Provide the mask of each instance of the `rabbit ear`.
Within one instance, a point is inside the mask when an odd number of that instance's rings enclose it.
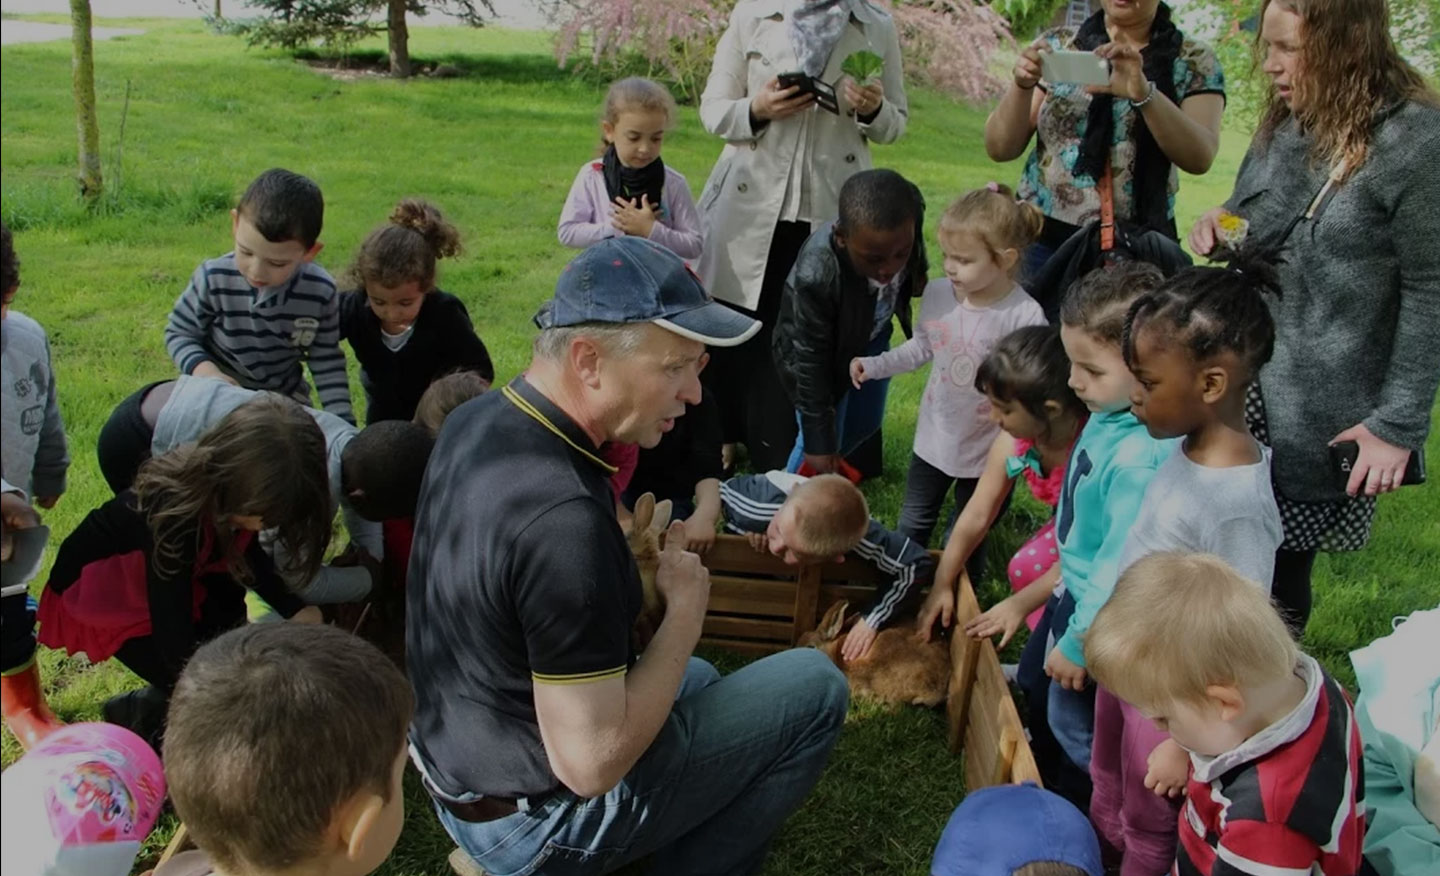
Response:
[[[829,640],[835,638],[839,633],[844,623],[845,613],[848,608],[848,601],[842,600],[831,606],[822,618],[816,631],[822,640]]]
[[[654,515],[656,505],[654,494],[648,492],[641,495],[635,502],[632,514],[632,532],[638,533],[649,529]]]
[[[653,518],[649,528],[657,534],[666,530],[670,523],[673,509],[673,504],[671,500],[667,499],[654,503]]]

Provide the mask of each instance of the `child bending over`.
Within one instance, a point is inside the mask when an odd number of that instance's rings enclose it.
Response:
[[[1177,550],[1216,555],[1267,594],[1282,536],[1280,516],[1272,492],[1268,450],[1249,434],[1244,413],[1247,388],[1270,357],[1274,342],[1274,325],[1262,295],[1279,293],[1272,268],[1249,258],[1230,267],[1188,267],[1130,305],[1125,327],[1124,354],[1139,387],[1132,397],[1132,411],[1155,439],[1181,438],[1149,483],[1120,560],[1121,574],[1138,559],[1156,552]],[[1143,876],[1163,870],[1174,859],[1176,798],[1185,788],[1189,760],[1179,745],[1103,687],[1096,690],[1091,776],[1094,785],[1090,813],[1101,834],[1122,855],[1120,876]]]
[[[1364,831],[1361,738],[1346,692],[1311,657],[1299,652],[1283,620],[1260,588],[1214,556],[1162,551],[1131,565],[1095,618],[1085,640],[1086,666],[1101,685],[1135,708],[1188,752],[1192,771],[1178,821],[1179,841],[1174,871],[1203,876],[1294,873],[1351,876],[1359,870]]]
[[[361,367],[361,381],[366,397],[366,422],[413,419],[420,399],[433,380],[454,370],[473,370],[489,382],[495,377],[490,355],[475,331],[468,312],[461,300],[435,286],[436,261],[460,253],[460,233],[427,201],[406,198],[395,207],[387,225],[372,232],[362,244],[350,272],[356,288],[339,295],[340,337],[348,341]]]
[[[746,535],[756,551],[768,553],[793,566],[840,561],[847,557],[872,564],[893,579],[889,587],[879,594],[875,604],[850,630],[840,652],[846,661],[856,660],[867,653],[879,630],[892,621],[898,609],[928,584],[934,573],[934,561],[924,547],[903,535],[889,530],[869,516],[864,496],[855,485],[839,474],[808,477],[773,471],[767,474],[734,477],[720,485],[721,503],[726,531]]]
[[[932,365],[921,400],[906,488],[897,529],[922,545],[928,545],[947,491],[953,486],[957,511],[971,499],[985,470],[988,452],[999,431],[985,393],[974,384],[978,369],[997,341],[1019,327],[1046,324],[1041,308],[1016,281],[1021,251],[1037,237],[1044,217],[1035,206],[1016,201],[1011,190],[993,183],[959,197],[940,217],[938,235],[945,275],[926,284],[913,337],[898,347],[877,355],[852,359],[849,367],[852,383],[857,391],[866,382]],[[984,576],[984,535],[969,555],[969,576],[977,582]]]
[[[557,228],[561,244],[581,249],[608,238],[629,235],[647,238],[688,261],[699,258],[703,237],[700,218],[684,176],[664,164],[660,156],[665,134],[673,127],[676,114],[675,100],[664,86],[645,78],[628,78],[614,82],[608,89],[601,114],[602,156],[581,166],[567,197]]]
[[[400,670],[371,644],[331,626],[298,629],[289,625],[259,624],[225,633],[198,650],[181,675],[171,704],[163,763],[174,807],[199,849],[180,853],[155,871],[156,876],[263,876],[304,872],[359,876],[372,872],[390,855],[404,823],[403,775],[406,761],[406,732],[413,710],[413,693]]]
[[[252,182],[231,214],[234,251],[201,264],[176,302],[164,333],[167,350],[182,374],[220,378],[244,387],[276,391],[309,406],[311,393],[300,364],[307,362],[323,409],[354,422],[344,355],[339,346],[338,299],[331,275],[312,261],[324,246],[319,240],[325,204],[319,187],[310,179],[286,170],[272,168]]]
[[[235,409],[198,441],[144,463],[134,485],[89,514],[59,548],[39,605],[40,643],[73,654],[85,652],[93,664],[115,656],[150,686],[108,700],[102,709],[105,720],[129,728],[156,747],[166,703],[183,666],[200,644],[246,621],[245,594],[251,588],[286,618],[319,622],[319,612],[289,590],[255,536],[271,528],[299,568],[314,576],[331,534],[323,434],[297,403],[268,392]]]
[[[881,428],[889,379],[872,380],[855,389],[848,374],[852,358],[878,355],[889,349],[892,319],[898,318],[904,335],[911,336],[910,303],[926,286],[928,269],[923,240],[924,201],[917,187],[893,170],[860,171],[845,182],[840,192],[838,220],[817,227],[802,247],[784,286],[771,344],[778,379],[798,413],[799,433],[787,465],[787,471],[837,472],[842,459]]]

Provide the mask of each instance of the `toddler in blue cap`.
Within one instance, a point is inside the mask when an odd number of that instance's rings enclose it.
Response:
[[[987,787],[969,794],[954,811],[937,844],[931,867],[931,876],[1104,876],[1098,839],[1085,815],[1065,799],[1032,783]]]

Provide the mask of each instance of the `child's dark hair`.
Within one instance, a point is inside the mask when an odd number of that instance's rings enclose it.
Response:
[[[924,227],[925,202],[919,188],[893,169],[873,169],[859,172],[848,178],[841,188],[835,231],[843,235],[861,228],[891,231],[913,220],[915,238],[910,258],[906,265],[906,283],[912,297],[920,296],[928,280],[928,263],[924,243]]]
[[[999,263],[1002,251],[1013,249],[1019,252],[1039,238],[1044,222],[1044,214],[1039,208],[1027,202],[1017,200],[1012,189],[1002,184],[990,183],[985,187],[971,191],[960,197],[947,208],[939,220],[938,231],[940,235],[963,233],[974,235],[988,250],[993,260]],[[1011,269],[1012,278],[1017,272],[1020,262],[1018,258]]]
[[[434,436],[438,436],[441,426],[450,412],[465,402],[488,391],[492,384],[477,372],[472,370],[463,370],[447,374],[432,381],[420,398],[416,408],[414,422],[424,427]]]
[[[1237,355],[1245,369],[1240,386],[1248,385],[1274,353],[1275,323],[1263,297],[1267,294],[1280,298],[1279,277],[1270,261],[1243,253],[1228,261],[1228,266],[1190,266],[1178,272],[1157,289],[1134,301],[1127,312],[1121,348],[1127,365],[1133,364],[1135,337],[1142,328],[1157,327],[1166,343],[1183,345],[1195,362],[1203,362],[1224,351]]]
[[[412,689],[397,666],[370,643],[330,625],[252,624],[224,633],[199,648],[181,673],[170,703],[163,755],[169,791],[175,810],[200,848],[225,872],[281,871],[317,855],[338,808],[358,794],[370,792],[389,802],[395,761],[403,749],[414,706]]]
[[[999,340],[977,370],[974,385],[977,391],[1005,402],[1018,402],[1030,414],[1044,423],[1051,418],[1044,405],[1051,401],[1060,405],[1062,410],[1078,417],[1085,415],[1085,407],[1068,384],[1070,363],[1060,339],[1059,329],[1052,326],[1027,326],[1014,331]]]
[[[1164,276],[1158,267],[1142,261],[1124,261],[1109,266],[1095,269],[1076,282],[1066,293],[1061,306],[1060,321],[1065,326],[1081,329],[1104,342],[1118,347],[1122,345],[1126,322],[1131,304],[1137,299],[1158,289],[1164,282]]]
[[[0,221],[0,292],[7,293],[18,286],[20,281],[19,272],[19,261],[14,249],[12,232],[4,223]]]
[[[424,474],[434,443],[434,436],[423,426],[410,421],[388,420],[369,424],[344,447],[341,460],[344,491],[352,508],[363,518],[373,521],[410,517],[414,515]]]
[[[318,185],[305,176],[284,169],[274,168],[264,172],[247,187],[237,206],[238,215],[252,223],[267,240],[274,243],[297,241],[308,250],[317,242],[323,225],[324,205],[323,195]]]
[[[298,403],[274,393],[263,391],[225,416],[194,443],[183,445],[141,465],[133,486],[138,508],[146,515],[153,534],[154,554],[151,561],[165,574],[176,574],[209,530],[216,550],[227,559],[235,579],[247,584],[254,578],[242,555],[233,549],[235,534],[228,522],[231,516],[259,516],[267,529],[275,530],[294,564],[282,572],[309,580],[318,572],[331,535],[332,518],[325,439],[318,424]]]
[[[461,250],[459,230],[446,220],[437,207],[422,199],[408,198],[400,201],[390,215],[388,224],[371,232],[362,244],[350,272],[353,281],[361,288],[372,282],[388,289],[413,281],[419,284],[422,293],[433,288],[437,259],[456,256]]]

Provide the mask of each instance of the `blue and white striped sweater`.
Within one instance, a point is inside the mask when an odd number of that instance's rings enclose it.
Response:
[[[339,345],[338,298],[334,282],[323,267],[304,262],[285,285],[260,294],[242,277],[232,253],[200,264],[172,310],[165,333],[166,349],[183,374],[191,374],[200,363],[209,361],[237,378],[244,387],[309,397],[300,362],[307,361],[323,409],[354,423],[344,354]]]
[[[891,583],[879,596],[865,617],[872,629],[881,629],[892,620],[894,613],[908,597],[933,579],[936,564],[926,549],[904,535],[888,529],[872,518],[862,540],[851,552],[852,557],[868,563],[892,578]],[[805,479],[800,476],[776,471],[765,475],[737,476],[721,484],[722,515],[726,531],[737,534],[764,533],[792,489]]]

